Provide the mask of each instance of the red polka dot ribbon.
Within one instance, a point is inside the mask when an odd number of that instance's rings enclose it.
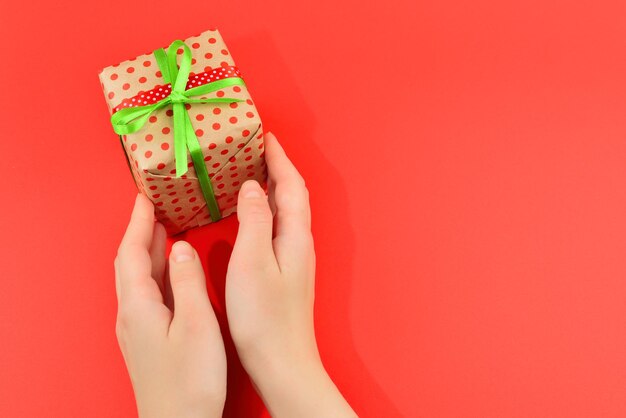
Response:
[[[122,100],[120,104],[113,108],[113,113],[125,108],[142,106],[154,104],[167,97],[171,94],[171,84],[157,86],[150,90],[140,92],[133,97]],[[241,78],[241,72],[236,66],[223,66],[194,75],[190,75],[186,85],[185,90],[204,85],[220,80],[234,77]]]

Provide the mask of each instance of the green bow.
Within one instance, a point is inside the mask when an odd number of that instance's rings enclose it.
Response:
[[[185,107],[185,103],[230,103],[244,101],[240,99],[228,98],[213,98],[195,99],[191,97],[210,93],[229,86],[240,85],[245,85],[243,79],[236,77],[226,78],[185,90],[190,72],[192,56],[189,48],[182,40],[176,40],[168,48],[167,52],[161,48],[154,51],[154,55],[165,82],[171,85],[171,94],[157,103],[143,106],[124,108],[113,114],[111,118],[111,123],[115,132],[119,135],[125,135],[139,131],[148,120],[151,114],[161,108],[171,105],[173,112],[174,149],[176,165],[176,178],[183,175],[188,171],[187,148],[191,156],[206,203],[213,221],[218,221],[221,216],[208,173],[201,148]],[[177,50],[183,48],[180,67],[177,63]]]

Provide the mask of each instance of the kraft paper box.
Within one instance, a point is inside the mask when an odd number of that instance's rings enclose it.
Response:
[[[154,204],[156,218],[164,224],[169,234],[175,234],[191,228],[211,223],[235,212],[238,192],[245,180],[252,179],[265,186],[267,172],[264,157],[264,147],[261,121],[240,72],[217,29],[198,34],[168,48],[140,56],[103,69],[99,76],[112,118],[113,127],[119,135],[133,176],[139,191],[147,196]],[[185,75],[185,65],[190,66],[188,78],[180,81]]]

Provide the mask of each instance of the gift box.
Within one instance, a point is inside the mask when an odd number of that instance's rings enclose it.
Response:
[[[265,188],[267,173],[264,158],[262,124],[242,76],[222,38],[217,30],[210,30],[196,36],[175,41],[171,45],[103,69],[99,75],[110,113],[113,130],[118,134],[137,188],[154,203],[156,217],[166,228],[169,234],[175,234],[191,228],[215,222],[235,212],[238,192],[245,180],[254,179]]]

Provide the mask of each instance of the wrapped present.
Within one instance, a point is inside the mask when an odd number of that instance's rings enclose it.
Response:
[[[106,68],[100,72],[101,83],[109,107],[113,129],[119,136],[138,189],[154,203],[156,217],[172,235],[191,228],[214,222],[236,211],[237,193],[245,180],[253,179],[265,186],[267,172],[264,157],[262,124],[244,81],[218,31],[210,30],[197,36],[175,41],[166,49],[161,49]]]

